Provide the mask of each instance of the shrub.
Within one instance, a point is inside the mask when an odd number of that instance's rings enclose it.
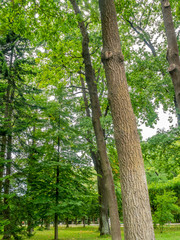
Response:
[[[180,212],[180,208],[179,206],[175,204],[177,200],[177,197],[176,197],[174,192],[172,191],[166,192],[168,191],[164,191],[164,193],[160,195],[156,195],[154,202],[155,208],[156,209],[153,215],[154,224],[159,224],[160,228],[160,231],[163,232],[163,226],[166,224],[164,223],[173,222],[174,220],[174,214]]]

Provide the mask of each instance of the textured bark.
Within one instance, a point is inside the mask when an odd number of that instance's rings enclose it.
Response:
[[[167,55],[167,59],[169,63],[169,67],[168,70],[170,74],[174,86],[175,94],[175,104],[177,109],[178,115],[178,124],[180,127],[180,115],[179,117],[180,111],[180,62],[178,46],[172,17],[171,9],[170,5],[169,0],[161,0],[161,4],[164,22],[167,39],[168,45]]]
[[[91,151],[91,156],[93,160],[95,167],[95,169],[98,175],[97,180],[98,185],[99,201],[99,213],[100,211],[99,219],[99,225],[100,235],[110,235],[110,228],[108,218],[108,201],[107,192],[105,184],[105,180],[103,176],[103,172],[101,167],[101,163],[99,157],[99,155],[94,153],[95,152]]]
[[[94,70],[92,67],[89,50],[89,38],[87,30],[83,21],[79,19],[79,27],[83,38],[82,43],[82,54],[84,59],[85,69],[86,81],[88,88],[90,96],[91,105],[92,111],[92,121],[96,138],[97,148],[98,148],[98,152],[100,159],[104,178],[105,186],[107,193],[108,203],[111,222],[111,232],[113,240],[120,240],[121,238],[119,217],[117,201],[115,193],[114,185],[111,167],[109,161],[107,154],[106,147],[106,143],[104,137],[103,130],[100,121],[101,113],[99,101],[97,92],[97,88]],[[75,0],[70,0],[73,6],[76,15],[81,15],[80,10]]]
[[[95,167],[95,169],[98,175],[97,180],[98,185],[99,201],[99,209],[100,213],[99,218],[99,225],[100,235],[110,235],[110,228],[108,218],[108,204],[107,193],[105,185],[105,182],[102,169],[101,164],[98,153],[95,153],[91,150],[90,149],[91,154]]]
[[[137,130],[136,121],[133,111],[130,99],[125,72],[123,55],[121,50],[120,43],[115,6],[113,0],[100,0],[99,3],[101,14],[103,41],[102,62],[103,60],[108,86],[108,93],[112,114],[114,126],[114,132],[120,167],[120,174],[122,194],[123,213],[125,237],[126,240],[154,240],[154,234],[147,185],[143,160],[141,151],[140,142]]]
[[[178,109],[177,100],[176,102],[176,97],[174,94],[174,104],[176,109],[176,113],[178,125],[180,128],[180,111]]]
[[[99,213],[100,211],[99,220],[100,218],[99,225],[100,235],[110,235],[110,230],[108,218],[108,205],[107,196],[106,192],[104,179],[102,169],[101,164],[98,153],[94,152],[91,146],[92,145],[92,141],[88,138],[87,137],[87,141],[91,144],[89,148],[90,148],[91,157],[93,161],[95,169],[98,175],[97,177],[97,181],[99,198]],[[81,84],[83,92],[83,97],[85,106],[86,114],[87,117],[91,117],[88,105],[88,100],[86,96],[85,86],[83,78],[81,76]],[[89,136],[89,131],[88,134]]]
[[[100,234],[101,236],[106,235],[110,235],[110,229],[108,217],[108,200],[106,195],[106,191],[104,185],[104,181],[102,177],[98,177],[98,185],[99,199],[100,209],[99,226]]]

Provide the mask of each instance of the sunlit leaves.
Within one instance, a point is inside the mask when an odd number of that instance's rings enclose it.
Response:
[[[142,149],[146,167],[147,167],[147,175],[150,181],[152,180],[151,175],[152,177],[156,175],[156,180],[158,179],[161,181],[164,174],[164,180],[165,182],[167,178],[170,179],[177,176],[180,172],[179,151],[179,140],[180,136],[179,129],[172,129],[171,131],[167,132],[161,132],[147,141],[142,143]]]

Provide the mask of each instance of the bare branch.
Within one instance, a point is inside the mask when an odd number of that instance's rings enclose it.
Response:
[[[156,53],[155,49],[149,38],[147,40],[147,33],[139,26],[134,26],[133,22],[132,22],[129,20],[124,20],[127,21],[130,25],[131,27],[138,35],[143,37],[143,39],[142,39],[144,43],[148,46],[152,53],[155,58],[157,56]]]

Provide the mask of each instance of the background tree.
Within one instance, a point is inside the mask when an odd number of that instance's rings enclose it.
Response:
[[[166,33],[168,45],[167,55],[167,59],[169,63],[169,67],[168,70],[171,76],[174,87],[176,103],[177,112],[179,113],[180,109],[180,98],[179,100],[180,92],[180,71],[179,73],[180,65],[179,51],[178,47],[177,40],[174,27],[172,16],[170,4],[168,0],[166,1],[162,0],[161,3],[162,10],[164,22]],[[177,120],[180,121],[180,119]]]
[[[85,71],[86,81],[88,88],[90,97],[92,112],[92,121],[95,134],[96,138],[97,147],[101,163],[103,176],[105,183],[105,188],[107,196],[109,208],[111,223],[112,239],[121,239],[120,226],[118,210],[117,201],[115,193],[111,167],[108,158],[106,148],[106,143],[104,137],[103,131],[100,120],[101,115],[101,111],[97,92],[97,88],[95,78],[95,73],[91,63],[91,61],[88,44],[89,42],[89,38],[87,30],[83,21],[81,19],[78,23],[82,36],[83,40],[82,41],[82,55],[84,59],[85,67]],[[76,2],[77,1],[71,1],[74,10],[76,15],[81,15],[81,12]]]

